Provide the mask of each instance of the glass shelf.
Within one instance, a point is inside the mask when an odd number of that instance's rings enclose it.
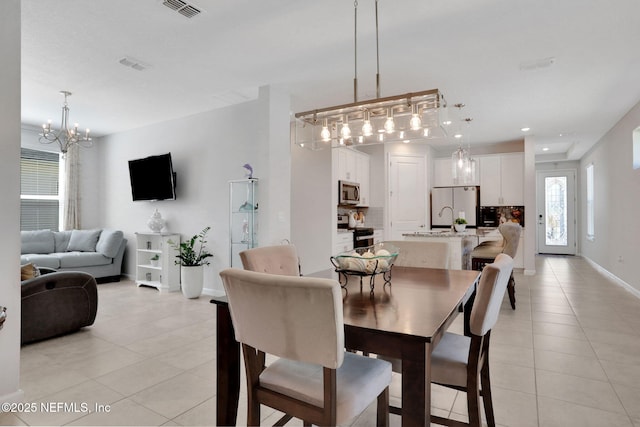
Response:
[[[258,223],[258,214],[259,210],[258,197],[258,178],[251,178],[249,179],[237,180],[229,181],[229,190],[230,234],[229,238],[230,254],[230,263],[231,267],[241,267],[241,262],[239,257],[239,253],[244,250],[257,247]]]

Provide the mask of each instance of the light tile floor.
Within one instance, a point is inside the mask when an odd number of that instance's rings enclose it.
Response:
[[[95,325],[75,334],[23,347],[21,355],[21,386],[25,393],[25,402],[37,404],[35,412],[0,413],[0,425],[213,425],[215,421],[215,308],[206,296],[187,301],[180,293],[162,294],[151,288],[138,288],[130,281],[99,285],[99,312]],[[640,426],[640,300],[601,274],[580,257],[538,256],[535,277],[516,273],[517,309],[513,311],[505,298],[498,323],[492,334],[491,369],[496,420],[503,427]],[[433,387],[433,413],[466,420],[466,401],[463,393]],[[375,406],[351,422],[353,426],[369,426],[375,423]],[[266,408],[262,412],[265,426],[273,424],[279,415]],[[243,383],[239,414],[239,425],[245,421],[246,396]],[[400,378],[393,377],[392,400],[399,399]],[[400,426],[400,417],[391,415],[392,426]],[[59,407],[57,403],[76,404],[77,408]],[[42,411],[41,403],[51,407],[48,412]],[[458,320],[453,328],[459,331],[461,326]],[[289,425],[302,425],[294,420]]]

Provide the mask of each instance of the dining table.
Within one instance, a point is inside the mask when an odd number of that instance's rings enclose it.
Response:
[[[345,347],[351,351],[361,351],[365,354],[378,355],[401,360],[401,371],[402,407],[389,410],[400,415],[402,426],[428,426],[431,419],[431,354],[446,330],[460,313],[464,313],[467,325],[480,271],[403,267],[393,266],[388,284],[382,275],[375,275],[371,283],[369,277],[350,276],[342,288],[345,338]],[[240,347],[235,337],[226,295],[211,298],[211,303],[216,304],[216,364],[217,406],[216,425],[235,425],[237,414],[240,385]],[[306,275],[338,280],[338,274],[333,268]]]

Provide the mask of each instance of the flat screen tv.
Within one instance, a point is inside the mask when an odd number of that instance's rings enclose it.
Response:
[[[167,153],[129,161],[129,167],[132,195],[133,201],[168,200],[173,200],[176,198],[175,191],[175,175],[172,165],[171,154]]]

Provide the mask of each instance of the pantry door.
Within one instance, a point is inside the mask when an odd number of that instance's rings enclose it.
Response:
[[[422,230],[426,228],[426,195],[425,170],[426,156],[399,155],[389,154],[389,202],[390,234],[391,240],[404,240],[402,234]]]
[[[576,220],[575,214],[576,210],[575,184],[576,174],[574,170],[564,171],[538,171],[537,176],[537,231],[538,253],[553,254],[576,255],[576,240],[575,236]]]

